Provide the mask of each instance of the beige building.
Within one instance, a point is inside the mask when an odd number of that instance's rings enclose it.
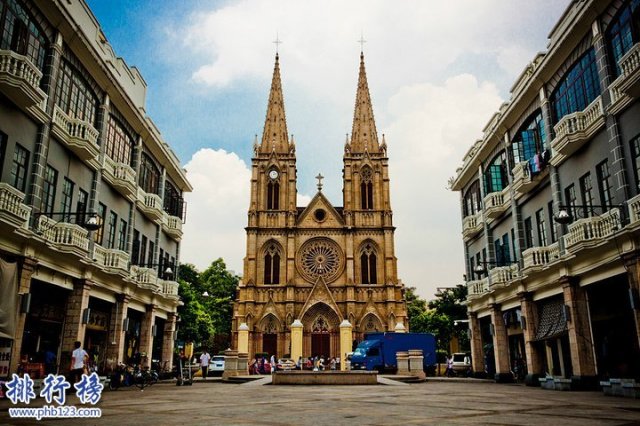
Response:
[[[67,371],[74,341],[80,340],[101,372],[140,353],[171,365],[177,309],[179,302],[175,272],[179,258],[184,208],[182,194],[192,189],[177,158],[145,112],[146,83],[136,68],[129,67],[114,51],[84,0],[54,0],[42,1],[0,0],[0,263],[1,267],[0,378],[20,370],[38,379],[44,372]]]
[[[252,163],[251,196],[248,214],[247,245],[243,276],[234,308],[233,331],[236,345],[239,326],[246,324],[249,330],[249,356],[262,352],[281,356],[291,353],[291,324],[298,319],[303,325],[302,352],[304,356],[340,356],[339,339],[339,326],[345,319],[353,326],[353,339],[359,339],[366,331],[392,331],[399,324],[407,324],[402,282],[398,281],[390,198],[387,147],[383,136],[381,143],[377,135],[362,54],[351,138],[344,144],[343,207],[333,206],[322,192],[322,177],[318,175],[318,191],[307,207],[296,207],[296,149],[293,139],[288,135],[280,76],[279,59],[277,54],[262,140],[255,142]]]
[[[451,188],[460,192],[473,365],[474,371],[494,373],[497,380],[512,380],[512,371],[527,375],[527,383],[557,389],[594,387],[605,378],[640,378],[639,236],[640,214],[640,3],[636,0],[572,1],[549,35],[548,47],[530,62],[513,85],[510,98],[485,126],[483,138],[470,146]]]

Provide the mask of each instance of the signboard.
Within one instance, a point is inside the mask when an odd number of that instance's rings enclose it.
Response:
[[[9,370],[11,355],[11,346],[4,346],[0,348],[0,377],[9,377]]]

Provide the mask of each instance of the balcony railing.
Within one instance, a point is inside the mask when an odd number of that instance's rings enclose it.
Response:
[[[621,228],[621,220],[619,208],[614,208],[599,216],[589,217],[577,220],[569,225],[567,234],[563,237],[565,242],[565,246],[568,250],[579,244],[588,246],[592,245],[596,245],[602,242],[612,235]]]
[[[106,181],[110,184],[126,198],[133,201],[135,199],[137,192],[136,173],[128,164],[115,162],[114,160],[105,155],[103,165],[103,175]]]
[[[108,269],[128,271],[129,254],[120,250],[114,249],[108,249],[96,244],[94,250],[94,258],[98,265]]]
[[[477,212],[476,214],[467,216],[463,219],[463,228],[462,233],[465,240],[469,239],[481,231],[483,228],[482,212]]]
[[[485,214],[488,219],[493,219],[499,216],[503,213],[509,208],[511,199],[510,194],[510,187],[508,186],[499,192],[494,192],[490,193],[484,197]]]
[[[42,72],[25,56],[21,55],[9,50],[0,50],[0,89],[19,106],[25,108],[40,104],[46,98],[46,94],[40,89],[40,83],[42,76]]]
[[[556,155],[551,158],[551,163],[558,166],[565,158],[573,153],[585,144],[603,126],[605,121],[603,105],[601,96],[598,96],[593,102],[582,111],[572,113],[565,116],[554,126],[555,137],[551,143]]]
[[[513,169],[513,188],[516,194],[516,198],[530,191],[534,188],[548,175],[549,169],[548,167],[543,168],[541,171],[535,174],[531,173],[530,169],[530,165],[528,161],[523,161],[516,164]]]
[[[181,240],[183,234],[182,227],[182,220],[178,217],[170,215],[164,211],[162,227],[166,233],[177,241]]]
[[[468,296],[470,298],[474,298],[489,292],[488,278],[486,277],[480,280],[469,281],[467,282]]]
[[[640,195],[638,195],[628,200],[628,207],[630,222],[630,226],[640,226]]]
[[[46,241],[53,245],[58,249],[62,251],[74,251],[79,254],[87,254],[89,244],[88,231],[79,225],[71,223],[57,222],[43,215],[37,219],[36,232],[42,236]]]
[[[550,245],[541,247],[532,247],[522,252],[523,260],[523,269],[535,269],[544,267],[560,258],[559,246],[557,242]]]
[[[619,90],[634,98],[640,94],[640,43],[636,43],[620,60],[619,63],[621,71],[620,81],[618,85]]]
[[[159,293],[163,291],[163,286],[160,279],[158,278],[157,273],[155,269],[138,266],[131,266],[131,275],[133,280],[137,283],[139,287],[150,290],[154,292]]]
[[[10,223],[17,227],[27,227],[31,212],[31,208],[23,204],[24,194],[8,184],[0,181],[0,220]]]
[[[162,208],[162,199],[156,194],[148,193],[138,187],[138,191],[137,202],[138,206],[142,211],[149,219],[158,223],[161,223],[163,218],[164,212]]]
[[[178,290],[179,286],[178,282],[174,281],[172,281],[162,280],[162,284],[163,288],[162,292],[164,295],[171,296],[178,296]]]
[[[511,264],[513,265],[495,267],[488,272],[491,278],[491,287],[498,287],[507,285],[507,284],[518,276],[518,264]]]
[[[61,141],[81,159],[88,162],[92,167],[97,168],[96,158],[100,152],[97,143],[99,133],[89,122],[79,119],[70,117],[61,109],[56,105],[54,109],[54,118],[52,131]]]

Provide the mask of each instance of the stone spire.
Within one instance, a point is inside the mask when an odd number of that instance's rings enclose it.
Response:
[[[374,117],[367,80],[364,62],[364,55],[361,51],[360,60],[360,67],[352,131],[351,140],[351,152],[358,153],[364,152],[365,150],[371,153],[379,151],[379,146]]]
[[[276,53],[275,63],[265,122],[263,135],[259,150],[262,153],[268,153],[274,151],[281,153],[288,153],[289,149],[288,135],[286,121],[279,64],[279,55]]]

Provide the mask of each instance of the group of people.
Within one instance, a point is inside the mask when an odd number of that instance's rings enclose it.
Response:
[[[330,357],[325,358],[324,356],[317,356],[313,357],[309,357],[305,360],[304,364],[301,356],[296,363],[296,369],[304,369],[316,371],[335,370],[339,367],[339,362],[337,358],[333,357],[329,358]]]
[[[316,356],[314,357],[299,357],[292,368],[299,370],[323,371],[336,370],[339,368],[339,359],[335,357]],[[270,358],[263,356],[256,356],[249,364],[249,373],[258,375],[274,373],[278,368],[277,361],[275,355],[271,355]]]

